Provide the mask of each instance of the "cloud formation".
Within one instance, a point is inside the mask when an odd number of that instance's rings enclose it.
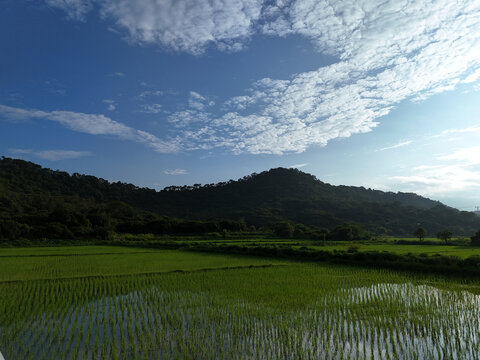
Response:
[[[308,165],[308,163],[303,163],[299,164],[295,164],[288,167],[291,168],[298,168],[296,169],[304,167]]]
[[[210,147],[222,146],[229,148],[235,153],[270,153],[301,152],[311,145],[326,145],[328,141],[370,131],[377,126],[379,118],[386,115],[400,102],[406,100],[422,100],[434,94],[453,89],[460,83],[477,77],[480,66],[480,42],[476,34],[480,32],[480,2],[462,1],[453,3],[447,0],[400,1],[394,0],[379,3],[372,1],[320,1],[298,0],[270,10],[269,16],[278,18],[269,24],[268,31],[271,35],[300,34],[312,39],[319,51],[335,55],[340,59],[337,63],[293,76],[286,80],[265,78],[256,82],[244,94],[226,100],[224,107],[228,111],[220,116],[201,111],[194,116],[206,119],[200,123],[193,121],[176,121],[188,125],[188,134],[194,134],[197,140]],[[199,135],[191,126],[195,122],[206,136]],[[171,118],[185,118],[185,113],[176,113]]]
[[[299,35],[309,39],[317,51],[337,57],[337,63],[294,75],[287,79],[260,79],[243,93],[226,100],[222,103],[223,113],[214,112],[191,95],[188,109],[172,114],[168,119],[177,132],[183,150],[223,148],[235,153],[280,154],[288,152],[302,152],[311,146],[324,146],[331,140],[368,132],[376,127],[380,118],[386,115],[403,100],[421,101],[435,94],[454,89],[459,85],[477,82],[480,76],[480,0],[385,0],[298,0],[269,2],[258,0],[211,0],[205,1],[183,0],[98,0],[97,4],[103,17],[111,19],[128,33],[130,42],[156,44],[169,49],[198,55],[206,51],[212,45],[221,50],[236,50],[244,48],[255,34],[274,36]],[[65,9],[77,3],[81,14],[90,9],[84,1],[53,1],[49,4]]]
[[[379,151],[383,151],[397,148],[406,146],[411,144],[414,141],[408,140],[410,141],[404,141],[391,146],[385,147],[378,150]]]
[[[243,48],[243,40],[253,35],[253,23],[261,17],[262,0],[207,0],[203,1],[191,0],[134,0],[103,0],[99,1],[102,16],[113,20],[119,28],[126,30],[129,40],[137,43],[157,44],[178,51],[183,51],[195,54],[203,53],[208,46],[212,45],[222,50],[236,51]]]
[[[155,104],[146,104],[142,106],[142,108],[141,112],[149,114],[157,114],[161,112],[162,112],[162,106],[163,105],[154,103]]]
[[[176,169],[167,169],[163,171],[164,174],[171,175],[183,175],[188,174],[187,170],[178,168]]]
[[[190,91],[189,96],[188,104],[191,109],[199,110],[203,110],[207,107],[215,105],[215,102],[209,100],[200,94],[194,91]]]
[[[0,105],[0,116],[12,121],[23,121],[31,119],[40,119],[53,121],[59,123],[68,128],[75,131],[92,135],[107,135],[117,137],[121,139],[135,141],[146,145],[161,153],[170,153],[180,151],[179,145],[177,140],[162,140],[155,136],[145,131],[135,129],[119,122],[113,120],[101,114],[87,114],[68,111],[46,111],[16,108],[3,105]]]
[[[107,108],[107,110],[111,111],[115,110],[117,105],[115,101],[110,99],[105,99],[102,101],[108,105]]]
[[[432,136],[432,138],[438,138],[443,137],[454,134],[471,133],[480,132],[480,126],[470,126],[472,127],[460,128],[456,128],[448,129],[443,131],[439,134]]]
[[[454,192],[465,191],[470,191],[475,194],[480,188],[480,170],[478,166],[480,163],[480,146],[471,146],[457,149],[451,153],[436,157],[440,164],[434,165],[424,165],[415,167],[412,171],[413,175],[397,176],[390,178],[397,183],[396,188],[401,187],[409,191],[417,191],[426,195],[439,194],[443,195]]]
[[[46,4],[53,7],[59,8],[65,11],[68,17],[73,20],[78,20],[83,21],[87,13],[91,11],[93,7],[91,0],[45,0]]]
[[[9,149],[9,152],[14,155],[30,155],[47,160],[53,161],[66,160],[74,159],[87,156],[92,156],[93,154],[88,151],[61,150],[47,150],[35,151],[31,149]]]

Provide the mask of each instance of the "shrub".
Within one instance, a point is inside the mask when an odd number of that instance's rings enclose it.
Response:
[[[480,230],[479,230],[470,238],[471,240],[471,245],[474,246],[480,246]]]

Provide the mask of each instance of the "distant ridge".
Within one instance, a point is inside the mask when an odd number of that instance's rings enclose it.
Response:
[[[0,190],[20,197],[30,194],[45,194],[51,197],[58,196],[73,196],[99,203],[119,201],[138,209],[162,215],[187,219],[202,219],[207,220],[224,218],[243,219],[246,223],[257,227],[270,225],[283,220],[310,226],[331,228],[346,222],[358,223],[373,232],[397,235],[411,235],[417,226],[424,226],[432,237],[438,231],[448,228],[456,234],[469,235],[480,228],[480,219],[472,212],[461,211],[446,206],[439,202],[411,193],[398,193],[375,190],[352,186],[336,186],[325,183],[313,176],[297,169],[275,168],[258,174],[254,173],[237,180],[231,180],[214,184],[186,186],[170,186],[160,191],[153,190],[119,182],[111,183],[93,176],[67,173],[43,168],[36,164],[22,160],[3,158],[0,162]]]

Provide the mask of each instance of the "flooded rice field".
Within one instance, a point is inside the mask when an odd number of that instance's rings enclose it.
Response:
[[[215,359],[417,359],[476,359],[480,351],[480,296],[467,291],[452,291],[431,286],[408,283],[380,283],[367,286],[342,288],[326,292],[313,303],[300,309],[287,309],[239,299],[217,296],[212,292],[169,291],[154,285],[145,286],[118,295],[102,296],[92,300],[53,308],[16,319],[13,315],[8,323],[0,326],[0,348],[6,359],[121,359],[126,358],[153,359],[176,358]],[[276,296],[283,296],[280,288]]]

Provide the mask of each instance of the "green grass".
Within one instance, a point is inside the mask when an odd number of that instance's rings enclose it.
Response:
[[[51,247],[35,247],[13,248],[0,248],[0,257],[27,256],[46,256],[65,255],[69,256],[74,255],[78,255],[99,254],[106,253],[110,254],[117,253],[131,253],[132,251],[139,252],[151,252],[156,250],[150,249],[138,249],[132,250],[132,248],[112,246],[53,246]]]
[[[61,247],[42,252],[38,249],[1,249],[0,260],[0,277],[6,273],[23,279],[18,282],[0,282],[0,349],[6,358],[39,359],[119,359],[144,358],[262,359],[375,358],[475,358],[480,350],[480,295],[480,284],[472,280],[455,280],[445,277],[339,265],[267,260],[259,258],[204,254],[181,251],[99,247]],[[225,267],[271,264],[283,266],[220,269]],[[174,270],[197,270],[203,268],[218,268],[212,271],[168,272]],[[145,274],[151,268],[165,273]],[[73,272],[77,278],[66,279]],[[29,262],[34,261],[36,273]],[[38,280],[46,276],[52,279]]]
[[[212,254],[198,254],[173,250],[160,250],[137,248],[126,248],[109,246],[89,247],[71,247],[7,249],[0,249],[0,281],[17,281],[41,279],[53,279],[92,276],[101,276],[134,274],[158,272],[167,272],[176,270],[191,271],[207,268],[215,268],[273,264],[282,264],[283,262],[272,259],[248,258],[237,256],[228,256]]]
[[[370,244],[358,244],[359,246],[358,251],[385,251],[400,254],[406,254],[410,253],[414,254],[418,254],[437,255],[435,254],[456,256],[461,258],[465,258],[476,255],[480,255],[480,248],[473,248],[469,246],[457,246],[435,245],[410,245]],[[308,246],[320,250],[340,250],[347,251],[352,244],[343,244],[341,245],[312,246]],[[301,246],[294,246],[294,248],[298,248]]]
[[[437,239],[435,241],[439,245],[395,244],[393,240],[407,240],[416,241],[419,239],[407,238],[394,238],[385,243],[371,243],[343,242],[328,242],[324,246],[321,241],[317,241],[284,239],[233,240],[213,241],[209,242],[205,240],[199,243],[210,243],[216,245],[230,245],[253,246],[290,246],[295,249],[305,246],[312,249],[332,251],[335,250],[342,251],[346,251],[353,245],[359,245],[358,251],[385,251],[400,254],[421,254],[434,255],[438,254],[443,255],[456,256],[460,258],[467,258],[471,256],[480,256],[480,247],[474,247],[463,245],[446,245]],[[434,241],[434,239],[425,239],[429,241]]]

